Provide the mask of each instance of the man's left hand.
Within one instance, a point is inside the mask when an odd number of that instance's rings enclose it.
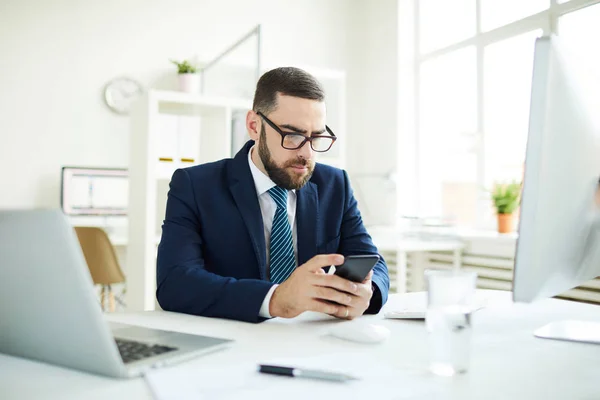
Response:
[[[356,293],[349,293],[351,300],[350,305],[339,307],[338,313],[333,315],[338,318],[351,320],[364,314],[364,312],[368,309],[373,293],[372,280],[373,271],[370,271],[364,281],[360,283],[357,283],[358,289]]]

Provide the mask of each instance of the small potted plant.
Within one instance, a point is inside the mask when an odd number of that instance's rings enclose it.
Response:
[[[521,190],[521,184],[516,182],[510,182],[512,183],[495,184],[491,194],[497,214],[498,222],[498,233],[508,233],[514,231],[514,213],[519,205]]]
[[[197,72],[197,67],[187,60],[180,62],[173,60],[169,60],[178,67],[179,90],[188,93],[198,93],[200,88],[200,78]]]

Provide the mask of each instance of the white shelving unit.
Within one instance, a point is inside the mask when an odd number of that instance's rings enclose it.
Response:
[[[128,311],[155,310],[156,270],[156,238],[160,231],[164,216],[169,183],[175,169],[231,157],[232,115],[237,111],[248,111],[251,107],[251,101],[244,99],[206,96],[179,92],[150,90],[135,106],[131,118],[129,181],[129,223],[126,272],[127,278],[127,297]]]

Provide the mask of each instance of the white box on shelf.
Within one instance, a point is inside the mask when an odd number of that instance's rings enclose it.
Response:
[[[181,164],[180,167],[185,167],[197,164],[199,159],[201,128],[201,118],[197,116],[179,116],[178,145],[178,160]]]
[[[175,164],[177,162],[178,152],[178,116],[169,114],[158,114],[156,117],[156,129],[154,133],[156,138],[153,154],[153,161],[157,167],[155,172],[157,176],[170,176],[176,167]]]
[[[170,159],[174,161],[176,159],[178,150],[177,142],[178,126],[178,116],[169,114],[159,114],[157,117],[157,126],[155,131],[156,135],[156,143],[155,154],[157,159]]]

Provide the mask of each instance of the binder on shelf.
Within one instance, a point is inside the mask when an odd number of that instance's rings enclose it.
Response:
[[[200,148],[201,118],[198,116],[179,116],[178,143],[178,161],[187,165],[197,162]]]

